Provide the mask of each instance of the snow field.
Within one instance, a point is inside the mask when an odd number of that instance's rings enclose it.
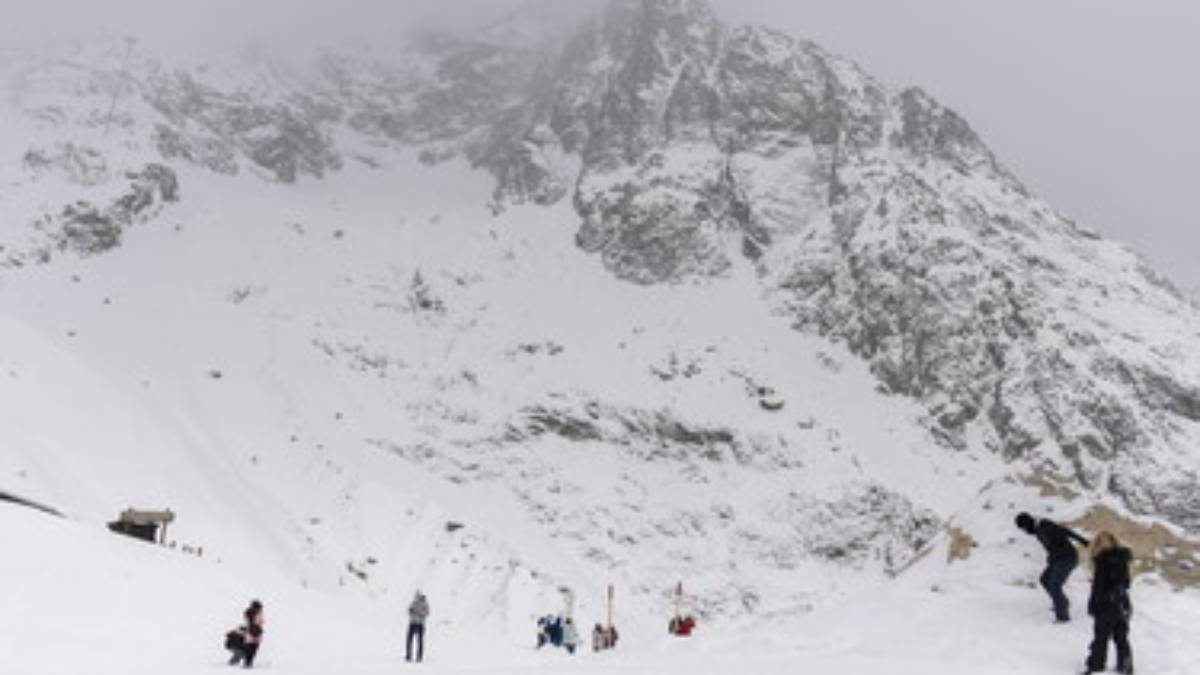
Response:
[[[288,673],[385,673],[399,668],[406,606],[414,588],[426,590],[434,607],[426,669],[432,672],[755,673],[1063,673],[1076,670],[1087,641],[1086,621],[1052,627],[1040,590],[1023,586],[1041,570],[1035,542],[1011,540],[1011,514],[974,501],[977,487],[1009,470],[980,452],[946,453],[922,432],[916,405],[880,394],[865,367],[836,348],[798,335],[764,309],[746,268],[710,285],[647,288],[614,283],[597,261],[573,247],[571,218],[564,210],[514,209],[495,219],[462,195],[486,193],[486,178],[453,163],[435,170],[400,160],[383,171],[350,168],[331,179],[288,188],[200,174],[182,174],[185,199],[160,220],[133,228],[122,248],[100,258],[60,260],[0,278],[0,488],[60,508],[67,521],[1,504],[0,673],[192,673],[223,667],[219,641],[252,596],[266,602],[269,625],[261,666]],[[967,561],[948,564],[938,548],[893,581],[873,553],[843,562],[812,556],[808,542],[872,524],[870,515],[851,516],[810,506],[870,482],[882,482],[938,516],[959,518],[981,542]],[[744,462],[683,453],[665,441],[637,437],[576,441],[551,433],[498,442],[535,405],[586,413],[593,402],[603,411],[596,424],[616,435],[636,414],[663,412],[690,429],[730,429],[763,451]],[[1138,587],[1134,640],[1139,666],[1150,672],[1185,673],[1197,654],[1186,627],[1197,597],[1148,584]],[[532,651],[533,617],[558,609],[557,585],[573,586],[585,637],[609,582],[618,585],[619,650],[597,656]],[[110,536],[102,525],[128,506],[175,509],[174,541],[206,549],[203,559]],[[682,577],[691,607],[711,612],[693,641],[664,636],[672,585]],[[774,414],[761,408],[754,387],[769,386],[785,407]],[[426,284],[432,309],[414,304],[417,272]],[[1077,609],[1086,591],[1082,568],[1070,585]],[[1024,503],[1035,498],[1015,491],[1003,498]]]

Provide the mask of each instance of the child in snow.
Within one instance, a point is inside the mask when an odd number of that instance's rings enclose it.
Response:
[[[572,619],[568,617],[563,621],[562,634],[562,645],[570,654],[574,654],[579,638],[578,633]]]
[[[1129,596],[1131,551],[1119,543],[1115,536],[1108,532],[1103,532],[1096,537],[1093,549],[1092,563],[1094,572],[1088,610],[1094,621],[1094,636],[1090,648],[1086,673],[1104,672],[1106,666],[1107,646],[1110,639],[1115,643],[1117,654],[1117,672],[1126,675],[1132,675],[1133,671],[1131,648],[1128,641],[1129,624],[1132,613],[1132,608]]]
[[[410,620],[406,642],[406,661],[413,661],[413,645],[414,639],[417,644],[416,661],[420,663],[423,659],[423,645],[425,630],[425,623],[430,610],[426,597],[418,590],[415,594],[413,600],[408,609]]]
[[[1047,552],[1047,565],[1040,578],[1040,583],[1052,600],[1056,621],[1061,623],[1069,621],[1069,601],[1062,590],[1070,575],[1078,563],[1078,553],[1072,540],[1085,546],[1089,544],[1088,540],[1067,527],[1047,519],[1036,520],[1026,512],[1018,515],[1015,520],[1017,526],[1028,534],[1036,537]]]
[[[677,636],[686,637],[691,635],[695,626],[695,620],[693,616],[689,615],[684,616],[676,615],[669,622],[668,629],[670,634]]]
[[[254,600],[243,613],[244,625],[227,636],[226,646],[231,650],[232,654],[229,664],[235,666],[242,662],[245,668],[251,668],[258,651],[263,636],[265,621],[263,606],[260,601]]]
[[[599,623],[596,623],[593,630],[592,637],[593,648],[594,652],[611,649],[615,647],[617,639],[617,632],[614,626],[610,626],[606,628]]]

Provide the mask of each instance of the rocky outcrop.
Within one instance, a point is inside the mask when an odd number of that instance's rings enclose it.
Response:
[[[276,101],[264,100],[261,91],[216,88],[185,71],[155,71],[147,78],[142,88],[145,99],[166,121],[154,127],[154,144],[164,158],[185,160],[220,173],[231,174],[238,172],[238,156],[281,182],[293,183],[302,175],[320,177],[341,167],[342,161],[332,141],[328,125],[340,119],[342,111],[336,104],[317,96],[281,87],[275,94]]]
[[[148,164],[139,172],[128,174],[129,184],[127,190],[102,209],[84,200],[67,206],[53,222],[56,229],[51,236],[57,248],[86,256],[100,254],[120,246],[123,233],[128,227],[151,218],[158,214],[166,203],[179,200],[179,187],[175,172],[162,164]]]
[[[110,178],[110,170],[103,153],[96,148],[79,145],[68,140],[49,148],[31,149],[26,152],[23,158],[23,167],[38,176],[48,173],[56,173],[72,184],[87,187],[103,183]]]

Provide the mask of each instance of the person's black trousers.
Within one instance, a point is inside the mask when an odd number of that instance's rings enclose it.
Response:
[[[230,665],[237,665],[240,661],[247,668],[251,668],[259,647],[259,643],[244,643],[233,650],[233,655],[230,661]]]
[[[1094,636],[1091,644],[1087,665],[1089,671],[1102,671],[1106,669],[1108,643],[1110,639],[1115,643],[1117,654],[1117,671],[1123,673],[1132,673],[1132,651],[1128,640],[1129,628],[1129,622],[1118,610],[1098,612],[1094,618]]]
[[[423,661],[423,647],[425,628],[424,624],[410,623],[407,635],[406,644],[406,660],[413,661],[413,643],[415,639],[417,644],[416,661]]]
[[[1068,621],[1070,603],[1063,591],[1066,582],[1072,572],[1077,565],[1077,559],[1073,558],[1053,559],[1048,564],[1040,579],[1041,585],[1051,597],[1055,614],[1057,621]]]

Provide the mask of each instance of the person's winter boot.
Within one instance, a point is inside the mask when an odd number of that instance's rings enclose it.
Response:
[[[1133,675],[1134,672],[1132,664],[1118,664],[1117,671],[1120,675]]]

